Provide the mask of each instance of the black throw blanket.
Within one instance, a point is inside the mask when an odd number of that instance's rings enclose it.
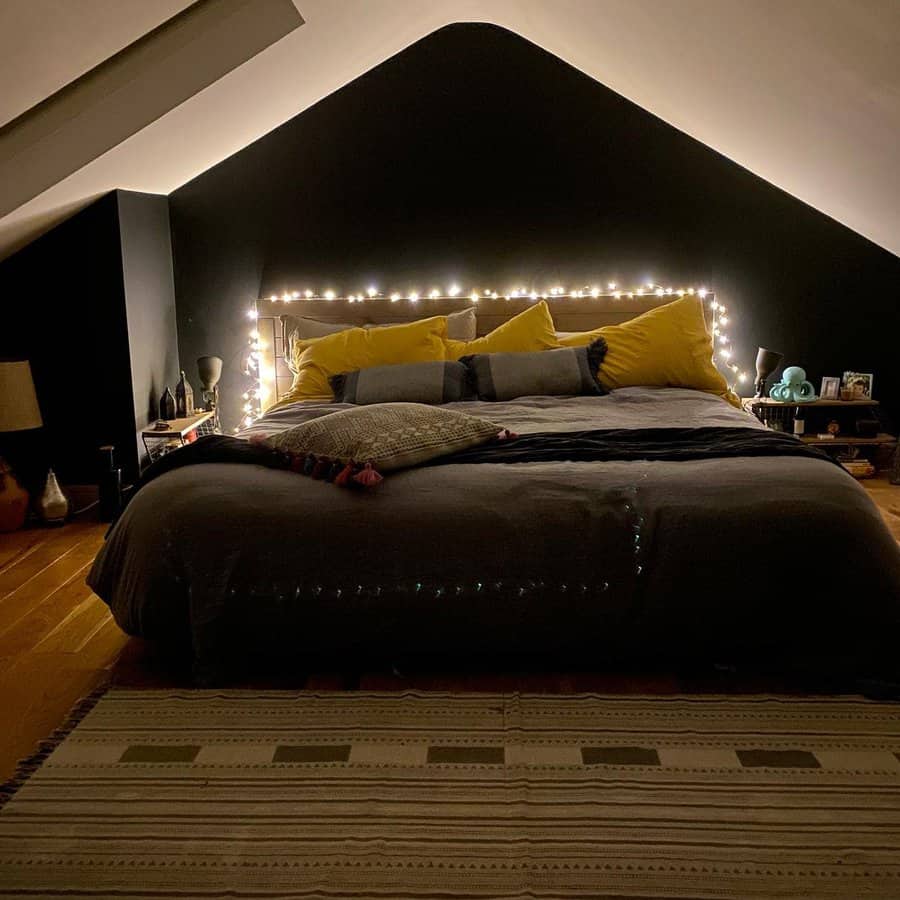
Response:
[[[601,429],[573,432],[524,434],[512,440],[490,443],[432,460],[429,465],[467,463],[505,463],[551,461],[681,461],[720,458],[778,456],[804,457],[834,462],[828,455],[788,434],[754,428],[732,427]]]
[[[803,457],[834,462],[827,454],[789,435],[768,430],[734,427],[701,427],[693,428],[602,429],[574,432],[525,434],[512,439],[492,442],[432,460],[429,465],[533,462],[542,461],[601,461],[660,460],[671,461],[742,457],[777,456]],[[170,470],[203,463],[244,463],[286,470],[291,464],[290,456],[260,443],[224,435],[209,435],[160,458],[145,471],[132,494]]]

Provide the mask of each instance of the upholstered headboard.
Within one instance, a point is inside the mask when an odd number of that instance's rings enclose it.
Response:
[[[359,299],[337,298],[333,300],[296,298],[260,299],[256,305],[262,404],[264,408],[279,399],[290,387],[293,377],[285,359],[287,344],[280,317],[285,314],[306,316],[325,322],[357,325],[374,324],[396,324],[449,313],[475,306],[478,335],[484,335],[538,301],[529,297],[482,297],[477,302],[468,297],[448,297],[391,300],[383,297]],[[546,296],[547,300],[557,331],[582,331],[624,322],[674,299],[677,295],[646,293],[641,295],[619,293],[594,296]],[[704,305],[709,322],[713,295],[706,292]]]

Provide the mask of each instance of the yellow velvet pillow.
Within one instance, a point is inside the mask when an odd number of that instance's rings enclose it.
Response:
[[[532,352],[560,347],[546,301],[540,301],[496,328],[488,334],[470,341],[446,340],[446,359],[456,360],[466,355],[505,352]]]
[[[333,397],[328,378],[337,374],[375,366],[441,360],[445,359],[444,341],[446,336],[447,317],[434,317],[410,323],[369,329],[353,327],[325,337],[294,341],[293,360],[296,372],[292,386],[280,400],[278,405],[301,400],[331,401]]]
[[[631,386],[664,386],[688,388],[717,394],[733,403],[726,381],[713,362],[713,342],[705,322],[702,301],[693,295],[684,297],[656,308],[622,324],[606,326],[587,332],[576,333],[560,338],[560,345],[571,347],[584,346],[601,336],[607,341],[607,352],[598,372],[599,379],[607,390]]]

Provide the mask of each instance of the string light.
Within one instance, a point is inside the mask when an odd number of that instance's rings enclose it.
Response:
[[[674,288],[647,281],[642,285],[630,290],[620,289],[616,281],[608,281],[606,285],[609,293],[603,294],[597,285],[587,285],[582,288],[568,289],[558,283],[543,291],[516,286],[501,294],[493,290],[473,290],[468,293],[469,300],[476,304],[483,298],[498,299],[502,296],[505,300],[574,299],[607,297],[616,300],[647,296],[665,297],[689,295],[705,299],[711,292],[705,287]],[[275,381],[275,368],[263,364],[262,350],[268,346],[260,338],[259,330],[255,327],[248,334],[249,351],[245,359],[244,374],[253,380],[253,386],[243,393],[242,425],[235,428],[235,433],[251,425],[260,418]],[[733,359],[734,349],[731,339],[722,329],[731,322],[725,306],[713,298],[708,305],[711,316],[711,332],[716,346],[714,361],[733,376],[731,389],[735,390],[737,383],[745,383],[749,377]],[[333,301],[341,298],[351,303],[376,302],[400,302],[404,297],[399,291],[382,296],[375,285],[370,285],[364,293],[350,294],[340,298],[335,290],[329,288],[320,295],[310,289],[303,290],[302,295],[305,299]],[[432,300],[458,297],[464,292],[458,283],[448,286],[445,296],[438,287],[430,290],[427,295]],[[271,294],[267,299],[273,303],[281,302],[289,303],[302,297],[299,291],[285,291],[281,295]],[[252,308],[246,311],[246,317],[255,324],[259,318],[259,309]],[[417,303],[421,294],[414,290],[405,295],[408,302]]]

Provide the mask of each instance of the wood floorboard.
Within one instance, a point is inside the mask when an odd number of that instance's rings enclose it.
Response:
[[[86,527],[83,523],[74,523],[46,533],[46,538],[18,559],[13,561],[0,575],[0,610],[2,610],[7,598],[68,554],[79,544],[85,535]]]
[[[12,774],[17,760],[33,752],[36,745],[62,723],[74,704],[98,686],[111,682],[144,688],[186,687],[191,684],[189,663],[143,641],[126,638],[112,619],[106,607],[84,583],[92,557],[102,543],[106,525],[81,520],[59,529],[31,529],[0,537],[0,782]],[[728,672],[690,676],[639,672],[554,672],[402,671],[319,671],[263,681],[246,686],[305,688],[316,690],[449,690],[628,693],[780,691],[785,687],[774,681],[741,679]],[[863,483],[895,537],[900,541],[900,488],[880,479]]]
[[[3,621],[16,621],[24,615],[29,615],[57,591],[77,578],[83,583],[86,567],[91,564],[102,543],[102,539],[95,535],[87,535],[52,563],[45,567],[0,600],[0,611]]]
[[[0,574],[22,557],[35,548],[41,541],[41,532],[36,529],[29,529],[0,536]]]
[[[0,627],[0,657],[12,655],[32,650],[64,619],[68,612],[84,599],[93,596],[91,590],[84,582],[90,567],[89,563],[80,569],[65,583],[31,608],[23,610],[18,617],[3,615]]]
[[[58,529],[31,529],[0,537],[0,782],[13,774],[17,760],[32,754],[37,743],[58,728],[76,702],[110,678],[111,668],[128,639],[114,623],[105,604],[84,583],[92,561],[104,538],[106,524],[80,520]]]

